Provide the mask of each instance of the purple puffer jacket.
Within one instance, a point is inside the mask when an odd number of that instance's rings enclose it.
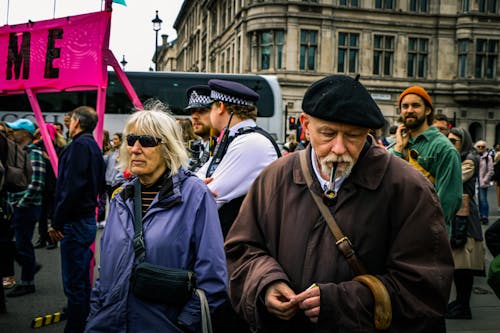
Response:
[[[143,218],[143,225],[146,248],[146,261],[154,264],[187,269],[193,262],[199,288],[205,291],[212,312],[225,301],[227,289],[227,273],[222,234],[214,198],[203,181],[184,169],[180,169],[178,174],[167,180]],[[170,306],[143,302],[129,291],[129,282],[134,261],[134,251],[132,243],[134,232],[133,222],[134,216],[133,200],[134,180],[123,185],[124,189],[111,200],[109,217],[101,240],[99,277],[91,296],[91,309],[85,332],[182,332],[175,324],[179,321],[193,331],[200,331],[201,314],[199,300],[195,295],[183,306]]]

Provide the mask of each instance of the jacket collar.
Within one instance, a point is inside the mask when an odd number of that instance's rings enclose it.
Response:
[[[168,208],[178,204],[182,202],[181,185],[183,181],[187,178],[188,172],[184,168],[180,168],[177,174],[175,174],[171,177],[168,176],[168,171],[162,176],[164,180],[163,185],[158,194],[158,197],[151,203],[152,207],[154,205],[160,208]],[[124,185],[124,189],[119,194],[125,203],[129,199],[134,200],[134,188],[135,182],[139,181],[137,177],[136,177]]]

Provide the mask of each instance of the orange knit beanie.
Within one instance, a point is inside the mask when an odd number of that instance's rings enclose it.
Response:
[[[413,86],[404,90],[399,97],[398,104],[399,108],[401,108],[401,104],[403,97],[409,94],[415,94],[419,96],[427,102],[427,103],[431,108],[433,111],[433,105],[432,100],[430,96],[425,89],[419,86]]]

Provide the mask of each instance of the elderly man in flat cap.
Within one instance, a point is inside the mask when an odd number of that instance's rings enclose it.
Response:
[[[385,125],[383,115],[367,91],[358,81],[346,76],[332,75],[312,84],[304,95],[300,119],[310,144],[306,150],[283,157],[264,170],[254,182],[227,237],[225,245],[229,277],[229,295],[236,312],[246,320],[255,332],[373,332],[380,328],[393,332],[445,332],[444,315],[451,287],[453,263],[441,208],[432,184],[418,171],[374,142],[368,131]]]
[[[401,93],[398,102],[403,122],[398,128],[396,134],[396,144],[389,150],[393,154],[406,160],[420,171],[433,183],[441,204],[445,218],[447,230],[450,234],[452,222],[462,203],[462,181],[461,160],[458,152],[446,136],[441,135],[437,127],[433,126],[434,110],[431,97],[425,89],[419,86],[413,86],[406,89]]]
[[[196,173],[200,178],[207,179],[208,186],[215,195],[224,238],[238,213],[241,204],[250,186],[261,170],[281,155],[280,150],[273,138],[264,130],[256,126],[257,108],[255,104],[259,98],[258,94],[243,84],[230,81],[213,79],[208,82],[211,91],[210,96],[213,101],[210,114],[212,126],[223,134],[215,149],[214,156]]]

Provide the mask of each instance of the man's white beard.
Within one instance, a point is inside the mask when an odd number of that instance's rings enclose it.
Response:
[[[342,177],[348,177],[350,174],[354,165],[353,160],[349,155],[343,155],[339,156],[333,153],[330,153],[320,161],[321,167],[322,172],[327,175],[330,175],[332,170],[332,164],[335,162],[342,163],[342,165],[339,165],[334,176],[335,178]]]

